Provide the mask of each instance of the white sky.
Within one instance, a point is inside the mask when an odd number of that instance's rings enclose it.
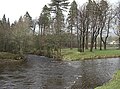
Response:
[[[0,0],[1,1],[0,4],[1,2],[0,9],[0,18],[4,17],[3,16],[4,13],[8,19],[9,16],[10,20],[10,21],[14,22],[14,21],[19,19],[19,17],[24,15],[26,12],[27,11],[28,11],[30,15],[31,15],[33,19],[39,16],[41,12],[41,10],[43,7],[45,5],[49,3],[50,3],[51,0]],[[77,3],[81,5],[89,0],[76,0]],[[118,2],[118,0],[107,0],[112,3]],[[74,0],[68,0],[71,2]]]

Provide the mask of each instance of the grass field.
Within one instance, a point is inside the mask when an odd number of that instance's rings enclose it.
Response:
[[[120,69],[114,76],[112,80],[111,80],[107,83],[100,87],[94,88],[97,89],[120,89]]]
[[[111,49],[107,50],[101,50],[103,51],[97,50],[93,50],[93,52],[91,52],[88,50],[86,50],[86,51],[82,53],[78,52],[76,48],[72,49],[74,50],[66,49],[62,49],[62,52],[63,60],[68,60],[72,61],[79,60],[95,59],[108,58],[120,57],[120,50]]]

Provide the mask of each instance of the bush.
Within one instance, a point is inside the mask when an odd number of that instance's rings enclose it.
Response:
[[[17,60],[24,59],[24,56],[22,55],[9,53],[7,52],[0,52],[0,59],[13,59]]]

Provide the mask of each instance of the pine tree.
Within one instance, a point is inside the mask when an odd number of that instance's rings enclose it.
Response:
[[[26,12],[26,13],[23,17],[24,21],[26,21],[29,25],[29,27],[32,27],[32,18],[29,13],[30,12]]]
[[[2,24],[3,34],[3,41],[2,46],[3,44],[3,50],[1,50],[7,52],[9,48],[8,45],[9,47],[9,43],[10,39],[9,41],[10,36],[9,38],[10,28],[10,23],[8,18],[8,22],[4,13],[2,20]]]
[[[45,42],[47,38],[46,37],[49,32],[50,28],[50,20],[51,18],[49,9],[46,4],[43,8],[42,12],[41,13],[38,21],[39,27],[39,47],[40,51],[45,51],[42,53],[44,56],[45,53],[46,48],[45,50],[46,47],[47,49],[47,44],[46,46],[47,42],[46,44]]]
[[[68,18],[67,18],[68,24],[70,25],[68,27],[70,29],[71,36],[70,36],[70,49],[72,49],[73,48],[73,27],[76,27],[76,23],[78,25],[77,21],[78,21],[77,15],[78,16],[78,9],[77,9],[77,4],[75,0],[71,4],[71,5],[70,5],[71,7],[70,7],[69,14],[68,14]],[[78,36],[78,31],[77,31],[77,36]],[[78,41],[78,37],[77,37],[77,41]],[[78,42],[79,43],[79,42]],[[79,44],[78,45],[79,45]]]
[[[45,35],[47,31],[46,31],[49,26],[50,22],[50,12],[48,7],[47,6],[46,4],[43,8],[43,9],[39,18],[39,25],[42,26],[43,30],[41,33],[41,35]]]
[[[65,10],[68,9],[68,4],[69,4],[68,0],[51,0],[51,1],[50,5],[49,3],[51,12],[55,14],[55,18],[54,18],[56,25],[55,33],[56,31],[55,36],[55,49],[57,52],[57,58],[58,60],[60,56],[61,58],[61,38],[62,40],[61,36],[62,28],[63,24],[62,26],[63,22],[63,11],[67,11]]]

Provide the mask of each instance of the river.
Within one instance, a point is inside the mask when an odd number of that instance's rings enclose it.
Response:
[[[9,65],[0,65],[0,89],[94,89],[94,88],[103,84],[107,82],[112,78],[114,73],[119,69],[120,69],[120,58],[101,59],[93,60],[75,61],[55,61],[51,59],[34,55],[28,55],[27,60],[27,61],[21,64]]]

